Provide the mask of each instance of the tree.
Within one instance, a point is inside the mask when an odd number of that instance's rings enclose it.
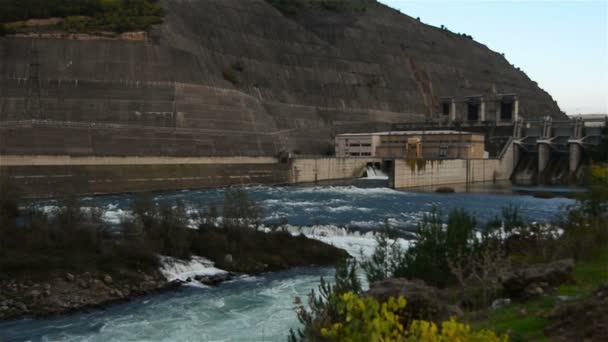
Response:
[[[225,226],[238,227],[248,227],[251,225],[258,226],[261,222],[263,210],[259,205],[249,198],[247,192],[241,189],[237,189],[235,190],[227,190],[225,194],[223,211],[224,223]]]
[[[376,234],[375,238],[377,245],[370,259],[363,261],[361,265],[362,268],[365,272],[369,282],[373,282],[385,279],[393,275],[400,266],[400,262],[402,258],[402,252],[396,238],[391,242],[390,237],[395,235],[392,230],[388,221],[389,220],[385,220],[385,226],[381,231]]]
[[[291,328],[288,340],[291,342],[306,341],[320,341],[324,340],[321,330],[324,326],[328,326],[339,318],[339,309],[337,305],[336,298],[344,293],[362,294],[361,284],[357,276],[357,263],[353,258],[344,263],[340,264],[336,268],[336,272],[334,278],[335,285],[326,282],[324,278],[320,278],[320,284],[317,291],[318,295],[313,289],[308,297],[308,308],[304,305],[299,297],[295,297],[295,309],[302,328],[295,331]]]

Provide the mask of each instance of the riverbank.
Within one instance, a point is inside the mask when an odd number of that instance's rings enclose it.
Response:
[[[85,272],[81,273],[53,272],[41,277],[35,275],[8,280],[0,280],[0,320],[11,320],[29,317],[38,318],[104,308],[110,305],[131,300],[138,297],[173,289],[180,286],[180,282],[168,282],[160,272],[131,271],[115,277],[106,274]]]
[[[115,304],[129,301],[144,296],[174,290],[183,285],[191,284],[202,287],[220,285],[224,282],[240,278],[287,270],[296,267],[304,267],[331,266],[345,259],[348,255],[346,251],[320,241],[309,239],[302,235],[290,237],[295,241],[323,255],[328,254],[333,256],[325,262],[303,259],[297,262],[280,260],[281,264],[267,265],[255,259],[251,260],[253,266],[247,274],[234,272],[245,266],[232,265],[230,260],[224,261],[230,271],[216,268],[213,262],[205,258],[194,256],[190,259],[186,260],[163,256],[159,256],[160,266],[159,270],[121,269],[111,274],[95,272],[64,272],[58,271],[24,274],[11,279],[0,279],[0,321],[13,320],[25,318],[40,318],[103,309]],[[291,249],[293,245],[286,240],[285,248]],[[284,239],[289,240],[288,234],[282,234]],[[280,256],[282,250],[277,250]]]

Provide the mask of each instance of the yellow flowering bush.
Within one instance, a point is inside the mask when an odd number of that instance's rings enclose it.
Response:
[[[593,164],[591,168],[591,173],[593,178],[594,177],[597,181],[601,181],[608,182],[608,164]]]
[[[406,299],[402,297],[396,298],[391,298],[386,302],[382,304],[372,297],[366,297],[362,298],[351,292],[334,297],[339,317],[339,321],[321,329],[321,335],[331,341],[368,342],[412,342],[416,341],[427,342],[474,342],[478,341],[499,342],[508,342],[508,336],[497,336],[494,332],[486,330],[473,331],[469,325],[460,323],[453,319],[442,323],[440,328],[434,323],[426,321],[413,321],[409,328],[405,329],[400,321],[399,312],[406,307]]]
[[[329,328],[321,328],[321,335],[333,341],[398,341],[400,336],[403,336],[404,329],[402,325],[399,321],[398,311],[406,307],[406,299],[402,297],[397,299],[393,298],[386,302],[381,304],[372,297],[361,298],[352,292],[347,292],[337,297],[337,308],[342,322],[335,323]]]
[[[407,333],[407,337],[406,341],[433,342],[508,342],[508,335],[498,336],[493,332],[488,330],[472,331],[471,326],[458,322],[453,318],[450,320],[442,323],[440,330],[435,323],[424,321],[414,321],[410,326]]]

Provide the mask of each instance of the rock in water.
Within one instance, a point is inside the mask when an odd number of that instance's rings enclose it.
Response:
[[[230,273],[219,273],[221,274],[217,274],[205,276],[196,276],[195,279],[201,283],[207,285],[212,286],[216,286],[223,282],[230,280],[234,278],[234,274]]]

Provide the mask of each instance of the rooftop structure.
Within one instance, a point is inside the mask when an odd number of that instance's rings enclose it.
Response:
[[[519,97],[515,94],[499,94],[491,96],[473,95],[462,98],[446,97],[441,98],[441,112],[439,116],[439,120],[446,123],[459,122],[493,122],[498,125],[503,124],[511,124],[517,120],[519,116]]]
[[[336,135],[335,141],[336,157],[374,157],[416,159],[421,158],[438,159],[452,159],[457,158],[470,159],[486,157],[485,148],[485,138],[483,134],[450,130],[418,131],[393,131],[366,133],[349,133]]]

